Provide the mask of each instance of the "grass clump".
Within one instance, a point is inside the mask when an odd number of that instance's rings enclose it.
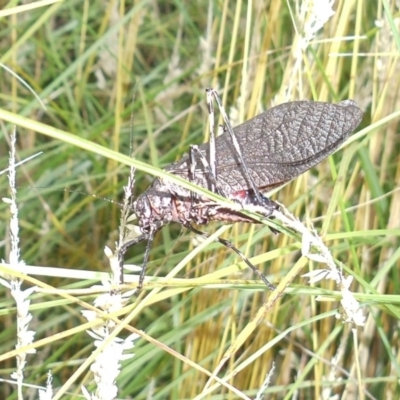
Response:
[[[330,398],[336,394],[343,398],[399,397],[397,352],[399,243],[400,232],[398,95],[399,79],[397,19],[386,2],[344,2],[312,10],[310,2],[167,2],[105,2],[98,0],[89,2],[73,1],[15,7],[12,2],[1,10],[1,61],[0,100],[2,170],[7,168],[8,138],[14,123],[17,127],[17,160],[43,152],[16,170],[20,257],[27,266],[1,265],[8,282],[19,279],[23,288],[36,287],[35,294],[30,293],[34,355],[27,355],[22,383],[45,386],[49,369],[53,375],[52,387],[59,398],[77,398],[83,384],[93,394],[96,389],[89,367],[93,359],[106,353],[100,348],[94,353],[93,339],[126,354],[134,337],[135,357],[121,360],[120,374],[115,377],[119,398],[257,398],[264,391],[266,398]],[[310,285],[294,272],[320,269],[321,265],[302,256],[301,238],[289,234],[271,235],[266,226],[237,224],[223,233],[276,283],[294,279],[279,297],[265,289],[230,252],[215,243],[201,244],[188,232],[175,225],[166,226],[155,238],[147,274],[155,277],[137,297],[129,297],[129,284],[113,296],[107,283],[109,261],[103,252],[106,245],[112,249],[118,237],[120,205],[78,193],[89,193],[121,203],[130,163],[136,165],[135,194],[143,193],[159,169],[181,157],[190,144],[205,142],[209,133],[204,88],[211,86],[218,90],[234,126],[276,104],[302,99],[336,102],[352,97],[366,113],[359,131],[349,139],[343,149],[272,196],[307,226],[317,232],[346,276],[354,277],[348,290],[361,305],[366,321],[363,329],[337,319],[343,294],[332,279]],[[2,322],[1,377],[6,380],[15,371],[17,312],[7,284],[0,289]],[[2,226],[2,259],[10,262],[10,238],[6,222]],[[129,251],[129,263],[141,265],[145,243]],[[18,398],[15,384],[3,383],[4,399]],[[1,205],[2,221],[9,220],[9,203]],[[8,184],[5,173],[0,178],[5,194]],[[22,387],[25,398],[37,388]],[[205,229],[212,234],[220,225],[212,224]],[[108,335],[98,337],[99,322]],[[162,278],[179,270],[175,277]],[[81,310],[93,312],[83,317]]]

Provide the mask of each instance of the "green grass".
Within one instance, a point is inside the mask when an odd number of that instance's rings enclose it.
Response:
[[[153,399],[237,399],[255,396],[274,362],[275,367],[265,399],[322,398],[323,389],[342,398],[394,398],[400,397],[398,339],[399,303],[400,169],[398,33],[395,28],[397,14],[386,1],[368,2],[334,2],[336,14],[322,28],[299,60],[296,56],[304,21],[291,2],[253,2],[213,2],[209,21],[209,2],[104,2],[95,0],[60,2],[17,13],[14,2],[2,2],[1,21],[0,61],[26,82],[45,104],[45,110],[31,91],[6,70],[0,68],[1,171],[8,166],[8,137],[16,123],[18,136],[17,154],[21,160],[39,151],[43,153],[17,170],[21,257],[30,267],[23,288],[38,285],[42,290],[31,297],[36,354],[28,356],[24,382],[44,386],[48,369],[54,374],[53,388],[67,391],[60,398],[77,398],[82,384],[94,391],[93,379],[85,363],[94,350],[93,341],[85,332],[89,325],[79,312],[93,302],[96,293],[90,288],[110,271],[103,249],[117,241],[123,190],[131,165],[137,166],[135,193],[140,195],[164,166],[180,158],[192,143],[200,144],[209,138],[205,88],[211,86],[219,91],[234,126],[276,104],[302,99],[336,102],[348,98],[356,100],[365,113],[362,125],[339,152],[275,193],[273,198],[286,206],[300,220],[317,230],[337,261],[343,262],[345,273],[355,277],[350,289],[361,303],[367,320],[365,328],[356,328],[335,318],[342,297],[333,281],[323,281],[311,286],[299,274],[277,299],[227,250],[214,242],[199,244],[191,233],[172,223],[156,236],[146,274],[154,278],[118,315],[121,338],[138,329],[148,335],[137,341],[133,359],[124,362],[118,381],[118,398]],[[223,233],[278,285],[301,265],[304,273],[324,266],[301,257],[299,236],[284,231],[275,237],[265,225],[236,224]],[[6,379],[15,368],[16,310],[8,289],[0,287],[0,377]],[[9,244],[7,204],[1,203],[1,258],[8,261]],[[141,265],[145,243],[129,250],[128,263]],[[4,399],[17,399],[15,386],[2,382]],[[1,174],[2,197],[7,196],[8,179]],[[220,227],[214,222],[203,229],[212,234]],[[209,392],[205,385],[213,371],[221,381],[211,380]],[[25,388],[25,399],[35,389]],[[382,21],[383,27],[378,29],[374,21]]]

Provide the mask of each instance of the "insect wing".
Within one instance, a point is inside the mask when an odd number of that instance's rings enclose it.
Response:
[[[354,101],[347,100],[337,104],[307,101],[301,101],[285,103],[275,107],[234,128],[234,133],[238,139],[245,162],[259,190],[266,190],[284,183],[295,178],[320,162],[331,154],[345,141],[348,136],[361,122],[363,114]],[[223,134],[216,139],[217,177],[219,183],[229,188],[229,192],[235,192],[250,189],[237,158],[236,153],[227,134]],[[205,144],[199,147],[207,153],[209,145]]]
[[[262,191],[269,190],[293,179],[317,164],[334,152],[347,138],[350,133],[358,126],[362,119],[363,113],[354,101],[346,100],[336,104],[323,102],[303,101],[284,103],[268,110],[232,129],[239,143],[246,165],[258,188]],[[224,133],[216,138],[216,176],[218,184],[223,188],[225,193],[235,193],[252,189],[247,181],[236,151],[228,134]],[[167,171],[188,179],[189,163],[188,157],[184,156],[181,160],[166,167]],[[206,188],[210,186],[209,173],[204,169],[201,160],[196,160],[195,183]],[[209,154],[210,148],[209,143],[204,143],[198,147],[206,159],[210,159]]]

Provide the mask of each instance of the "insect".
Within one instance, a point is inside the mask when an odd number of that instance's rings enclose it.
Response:
[[[165,167],[165,171],[181,177],[238,203],[239,207],[226,207],[219,204],[163,178],[156,178],[148,189],[138,197],[133,206],[142,234],[138,237],[125,243],[121,248],[122,257],[128,248],[139,242],[147,240],[143,266],[139,281],[139,289],[142,285],[152,242],[156,233],[169,222],[176,222],[196,233],[206,237],[210,235],[196,229],[192,224],[205,225],[214,220],[230,223],[238,222],[257,223],[257,221],[240,212],[240,208],[249,205],[256,205],[259,212],[265,217],[269,217],[273,211],[279,208],[277,204],[262,194],[293,179],[317,164],[335,151],[361,122],[363,115],[361,110],[353,100],[346,100],[336,104],[310,101],[297,101],[280,104],[233,128],[215,90],[207,88],[207,100],[210,117],[210,142],[197,146],[190,146],[189,153],[178,161]],[[229,241],[219,238],[217,241],[235,251],[250,268],[262,279],[269,289],[275,288],[258,269],[237,249]],[[215,139],[214,134],[214,122],[213,97],[218,104],[225,124],[222,128],[222,134]]]

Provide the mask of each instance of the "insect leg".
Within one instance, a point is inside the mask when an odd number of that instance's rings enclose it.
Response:
[[[245,177],[253,190],[257,201],[260,206],[263,202],[260,191],[258,189],[251,175],[243,158],[242,152],[239,144],[234,134],[231,124],[217,92],[211,88],[207,88],[206,91],[207,95],[207,99],[214,97],[215,100],[218,106],[223,119],[227,130],[230,136],[237,155],[242,166]],[[209,153],[212,153],[211,148]],[[215,155],[215,149],[214,152]]]
[[[196,158],[195,156],[194,145],[190,145],[189,148],[189,172],[188,170],[189,181],[194,183],[195,181]],[[194,207],[195,199],[198,198],[198,194],[197,194],[192,191],[190,191],[190,195],[192,208]]]
[[[227,195],[217,181],[217,177],[216,176],[212,170],[212,166],[211,165],[204,155],[199,149],[197,145],[191,145],[190,148],[191,158],[195,159],[195,154],[197,155],[199,159],[202,163],[203,167],[207,172],[212,185],[211,187],[215,190],[209,189],[220,195],[226,197],[227,197]],[[193,179],[195,174],[193,170]]]
[[[217,185],[216,168],[216,158],[215,135],[214,128],[215,130],[215,118],[213,102],[212,96],[211,92],[206,90],[207,106],[209,114],[209,131],[210,159],[206,160],[205,156],[201,153],[196,145],[191,145],[189,148],[189,159],[190,163],[189,174],[189,180],[193,183],[195,178],[196,158],[196,154],[202,162],[204,168],[209,171],[210,183],[210,190],[224,196],[222,189]],[[195,194],[191,193],[191,203],[194,204]]]
[[[149,234],[144,234],[134,239],[128,241],[123,244],[119,250],[118,255],[119,253],[119,262],[121,271],[123,270],[123,266],[124,256],[127,250],[134,245],[143,241],[147,239],[147,243],[143,260],[142,268],[140,273],[138,285],[138,291],[143,287],[143,285],[145,274],[150,252],[154,237],[156,231],[150,230]],[[122,277],[124,275],[121,273]],[[123,277],[122,282],[123,283]]]
[[[251,190],[247,194],[246,199],[243,201],[232,199],[236,202],[241,205],[241,209],[245,205],[251,210],[259,213],[268,218],[272,214],[274,210],[279,209],[279,205],[259,192],[255,193]],[[196,145],[192,145],[189,152],[191,160],[195,160],[195,152],[201,161],[205,170],[207,169],[210,180],[215,184],[215,193],[228,198],[228,194],[224,192],[223,188],[218,183],[216,178],[213,174],[209,163],[203,154]],[[190,179],[193,181],[195,174],[194,168],[189,174]],[[192,207],[194,209],[194,198],[195,194],[191,191]],[[270,230],[275,234],[280,233],[270,226]],[[236,207],[232,206],[232,211],[241,211]],[[257,198],[257,194],[261,197],[261,203],[258,202]],[[228,208],[225,204],[223,208]],[[192,169],[192,163],[191,165],[191,171]]]
[[[196,183],[195,179],[196,177],[196,172],[197,160],[200,160],[204,168],[208,173],[210,185],[209,189],[213,191],[217,190],[216,193],[222,194],[222,190],[217,183],[216,179],[211,170],[210,164],[200,150],[199,150],[197,145],[189,145],[189,169],[188,174],[190,182]],[[199,199],[199,195],[191,190],[190,193],[191,205],[192,211],[196,205],[196,200]]]
[[[254,266],[246,256],[229,241],[221,238],[214,239],[223,245],[228,248],[232,250],[249,266],[258,277],[262,280],[269,290],[273,291],[275,288],[275,286],[269,282],[267,278]],[[210,236],[208,233],[200,231],[195,228],[189,223],[185,223],[183,226],[195,233],[206,238]]]
[[[215,134],[215,124],[214,109],[212,97],[212,93],[210,91],[206,90],[207,107],[209,112],[209,135],[210,155],[209,164],[211,171],[211,175],[214,179],[215,182],[217,177],[216,174],[216,157]],[[211,189],[214,193],[215,189],[214,182],[212,182]]]

